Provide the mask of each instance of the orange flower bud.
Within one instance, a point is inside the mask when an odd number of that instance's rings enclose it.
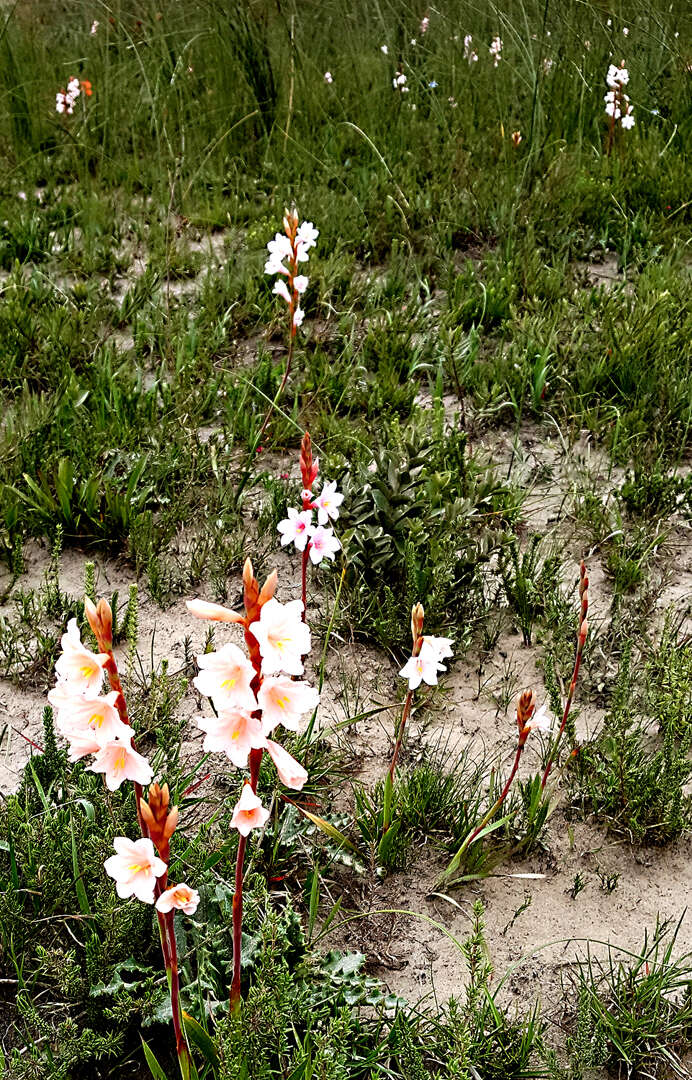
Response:
[[[275,568],[267,578],[259,594],[258,601],[259,608],[265,603],[274,596],[278,580],[278,572]]]

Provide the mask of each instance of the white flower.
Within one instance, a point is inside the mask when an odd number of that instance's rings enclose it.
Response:
[[[48,700],[57,710],[57,729],[68,739],[79,736],[83,738],[89,735],[97,741],[99,750],[104,743],[119,739],[129,742],[133,731],[122,721],[115,705],[119,695],[114,691],[103,697],[92,698],[71,694],[67,684],[59,683],[48,695]]]
[[[292,256],[293,251],[290,239],[287,235],[277,232],[274,238],[267,243],[267,249],[269,253],[269,258],[265,264],[265,273],[270,275],[278,273],[288,275],[288,270],[283,264],[283,260]]]
[[[622,32],[625,37],[627,37],[629,34],[629,28],[625,27],[624,26]]]
[[[94,20],[91,25],[90,32],[91,36],[95,35],[100,25],[98,20]]]
[[[296,234],[296,244],[298,248],[298,261],[307,261],[307,252],[312,248],[316,246],[316,242],[319,235],[319,231],[312,222],[306,221],[299,224]],[[301,251],[305,255],[301,258]]]
[[[340,542],[335,536],[332,528],[326,528],[320,525],[311,527],[310,534],[309,556],[314,565],[319,564],[323,558],[334,560],[336,554],[341,548]]]
[[[287,304],[291,304],[291,296],[285,281],[281,278],[277,278],[274,284],[272,292],[275,294],[280,296]]]
[[[634,127],[635,123],[635,118],[631,109],[626,115],[621,118],[621,127],[625,129],[630,129]]]
[[[552,730],[553,724],[553,718],[547,709],[545,704],[538,708],[524,726],[524,731],[538,731],[542,733],[548,733]]]
[[[293,286],[296,292],[302,295],[307,289],[309,280],[307,276],[303,275],[296,275],[293,279]]]
[[[318,510],[318,521],[320,525],[326,525],[329,519],[337,520],[339,516],[339,508],[344,499],[344,495],[336,490],[336,480],[326,484],[319,495],[313,499],[313,506]]]
[[[311,643],[309,627],[300,619],[303,609],[302,600],[294,600],[282,605],[274,596],[262,606],[259,620],[250,624],[249,631],[257,640],[262,658],[262,675],[270,675],[282,672],[291,675],[303,675],[304,668],[302,657],[310,651]]]
[[[262,712],[262,729],[265,736],[270,734],[277,725],[281,724],[286,728],[294,731],[298,730],[300,718],[303,714],[314,711],[319,701],[319,692],[306,682],[293,680],[287,676],[269,676],[264,679],[258,694],[258,704]]]
[[[203,745],[204,751],[224,753],[237,768],[243,768],[247,766],[251,749],[261,749],[266,745],[259,719],[246,710],[234,709],[221,709],[217,716],[206,717],[198,720],[198,725],[206,734]]]
[[[193,680],[193,684],[200,693],[208,697],[212,698],[217,709],[232,708],[253,711],[257,706],[255,695],[251,687],[255,674],[252,664],[240,648],[232,643],[227,643],[217,651],[200,655],[196,657],[200,672]]]
[[[141,838],[133,842],[127,837],[115,836],[113,843],[116,854],[105,860],[104,865],[107,874],[115,880],[117,894],[122,899],[135,895],[143,903],[153,904],[156,879],[166,873],[167,864],[156,855],[151,838]]]
[[[304,551],[309,538],[309,532],[312,522],[312,510],[308,509],[300,511],[294,508],[288,508],[288,518],[278,523],[278,530],[281,534],[281,547],[293,543],[298,551]]]
[[[298,329],[302,324],[304,320],[304,310],[298,305],[295,309],[293,316],[293,326]]]
[[[332,84],[333,82],[333,78],[331,72],[327,71],[326,71],[324,75],[324,81],[328,84]]]
[[[415,690],[423,680],[430,685],[435,685],[437,682],[437,665],[434,661],[420,655],[416,656],[411,656],[404,666],[399,672],[400,676],[408,680],[409,690]]]
[[[493,60],[494,67],[498,66],[501,56],[503,45],[501,38],[497,34],[493,39],[489,47],[489,52]]]
[[[429,653],[435,656],[438,663],[445,659],[453,657],[453,639],[424,635],[422,649],[426,649]]]
[[[381,46],[381,51],[385,56],[388,55],[389,49],[388,51],[388,46],[385,44]]]
[[[429,27],[429,23],[430,21],[428,16],[424,16],[420,24],[420,31],[422,34],[426,33]]]

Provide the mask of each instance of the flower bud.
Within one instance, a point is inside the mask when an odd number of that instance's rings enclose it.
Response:
[[[102,598],[96,606],[88,596],[84,596],[84,607],[85,615],[92,631],[96,638],[99,649],[104,652],[109,652],[112,648],[112,611],[107,601]]]
[[[535,709],[535,693],[531,690],[526,690],[520,695],[517,706],[517,722],[520,732],[521,732],[532,715]]]
[[[258,604],[260,608],[270,599],[274,596],[278,580],[278,572],[275,568],[269,575],[263,585],[258,597]]]
[[[414,644],[422,634],[424,615],[424,609],[422,604],[419,602],[413,606],[411,614],[411,631]]]

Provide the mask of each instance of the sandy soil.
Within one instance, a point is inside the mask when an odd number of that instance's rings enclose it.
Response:
[[[605,942],[636,952],[659,918],[679,919],[692,888],[689,838],[663,849],[635,849],[609,835],[600,823],[569,819],[560,799],[549,823],[544,849],[529,858],[500,867],[496,875],[445,896],[429,894],[445,861],[431,845],[420,849],[411,868],[380,882],[358,884],[357,922],[335,928],[324,946],[356,946],[368,955],[368,967],[394,991],[413,1001],[423,997],[442,999],[458,994],[464,983],[464,963],[458,946],[468,931],[472,901],[479,895],[484,902],[496,985],[506,976],[504,994],[522,1008],[539,996],[545,1014],[559,1029],[570,997],[570,973],[591,938],[593,955],[605,955]],[[506,767],[515,746],[512,705],[506,710],[499,704],[527,686],[543,697],[539,647],[523,647],[520,636],[506,627],[490,656],[473,654],[454,662],[422,724],[413,719],[408,736],[409,747],[442,740],[453,750],[470,744]],[[527,428],[516,442],[512,434],[487,440],[488,453],[526,487],[525,529],[552,535],[566,556],[574,558],[574,575],[565,584],[574,596],[578,558],[588,555],[594,628],[609,620],[612,592],[596,550],[589,552],[568,515],[580,478],[619,482],[596,447],[585,438],[567,453],[557,432],[553,440]],[[385,773],[395,717],[390,705],[400,691],[395,663],[385,654],[335,638],[331,640],[320,716],[325,730],[342,724],[335,738],[349,746],[357,778],[371,784]],[[42,710],[48,685],[22,689],[0,680],[0,792],[11,792],[32,749],[30,740],[40,741]],[[174,672],[183,662],[185,639],[190,637],[194,653],[201,649],[206,627],[189,617],[182,598],[162,611],[140,586],[140,650],[145,671],[167,656]],[[656,620],[673,605],[692,630],[692,542],[690,525],[675,521],[669,531],[655,603]],[[98,560],[99,591],[108,595],[116,588],[125,602],[132,572],[124,561]],[[72,596],[81,595],[86,553],[70,549],[62,559],[61,588]],[[27,548],[27,571],[16,587],[39,587],[45,573],[48,552],[36,544]],[[198,755],[202,736],[193,725],[199,702],[191,688],[180,706],[191,722],[183,753],[193,759]],[[587,738],[603,719],[600,709],[581,703],[578,734]],[[276,553],[290,587],[280,587],[280,597],[296,596],[297,560]],[[677,951],[692,950],[692,920],[682,922]],[[599,871],[620,875],[617,887],[609,894],[599,885]],[[577,872],[587,881],[575,899],[570,892]],[[342,722],[355,713],[372,713],[346,728]],[[234,638],[235,629],[220,629],[216,642]],[[536,767],[535,751],[528,751],[523,768]],[[345,807],[349,803],[348,784],[340,797]],[[295,474],[295,462],[284,462],[285,470]],[[10,615],[9,601],[0,614]]]

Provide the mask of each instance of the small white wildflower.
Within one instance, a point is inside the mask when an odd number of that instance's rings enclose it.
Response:
[[[333,84],[333,79],[332,75],[330,71],[326,71],[324,75],[324,79],[325,83],[329,84]]]

